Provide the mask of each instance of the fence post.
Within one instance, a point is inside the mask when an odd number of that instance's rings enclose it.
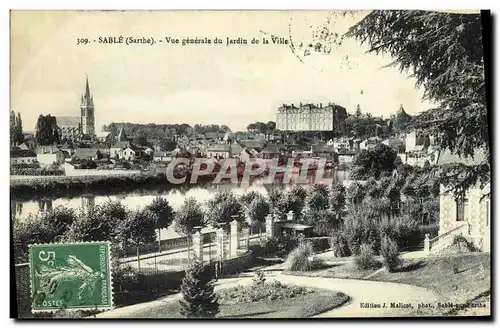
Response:
[[[235,218],[230,224],[230,238],[231,242],[230,249],[230,256],[237,256],[237,251],[239,247],[239,231],[238,233],[240,223]]]
[[[274,218],[272,214],[268,214],[266,217],[266,233],[267,237],[274,237]]]
[[[203,245],[202,236],[200,231],[196,231],[194,235],[193,236],[193,246],[195,257],[198,261],[203,262]]]
[[[430,243],[429,234],[425,234],[424,245],[424,251],[426,254],[430,254]]]

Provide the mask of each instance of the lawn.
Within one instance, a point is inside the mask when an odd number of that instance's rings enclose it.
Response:
[[[237,304],[220,304],[220,312],[217,318],[302,318],[311,317],[342,305],[349,300],[348,296],[331,291],[315,290],[314,292],[292,298],[276,300],[269,300],[256,302]],[[133,315],[134,318],[183,318],[180,314],[180,305],[178,300],[173,300],[153,309],[144,310]]]
[[[490,273],[491,258],[489,253],[468,253],[442,257],[431,257],[419,259],[405,260],[403,267],[399,272],[391,273],[383,271],[371,277],[370,280],[393,282],[414,285],[430,289],[440,295],[440,302],[451,302],[455,304],[462,304],[479,297],[484,297],[478,301],[487,300],[486,297],[491,288]],[[426,314],[443,314],[443,309],[432,308],[422,312]]]
[[[312,277],[340,278],[345,279],[362,279],[378,270],[378,269],[361,270],[357,269],[354,263],[340,263],[338,264],[325,264],[317,270],[300,272],[284,271],[285,274]]]

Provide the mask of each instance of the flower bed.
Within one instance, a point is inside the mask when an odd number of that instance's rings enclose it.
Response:
[[[221,304],[236,304],[257,302],[265,300],[278,300],[292,298],[308,294],[314,293],[314,290],[298,286],[291,286],[285,285],[277,281],[270,282],[254,283],[248,286],[238,286],[222,290],[219,293],[220,300]]]

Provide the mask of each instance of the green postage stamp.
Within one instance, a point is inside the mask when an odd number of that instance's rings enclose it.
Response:
[[[83,242],[79,243],[41,244],[31,245],[29,253],[30,272],[32,299],[32,312],[55,311],[62,309],[69,310],[103,310],[112,308],[112,291],[110,257],[110,244],[106,242]]]

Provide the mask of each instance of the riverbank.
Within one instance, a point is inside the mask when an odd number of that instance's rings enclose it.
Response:
[[[56,179],[48,180],[38,179],[32,180],[28,179],[15,181],[16,183],[10,185],[10,195],[12,200],[19,201],[42,199],[55,199],[64,197],[68,198],[82,196],[88,194],[96,196],[114,194],[127,194],[131,192],[154,191],[166,191],[174,189],[187,190],[194,186],[201,186],[212,184],[214,178],[209,175],[205,176],[200,176],[196,184],[189,184],[189,175],[183,184],[172,184],[164,175],[142,174],[139,175],[117,176],[96,176],[74,177],[63,177]]]

